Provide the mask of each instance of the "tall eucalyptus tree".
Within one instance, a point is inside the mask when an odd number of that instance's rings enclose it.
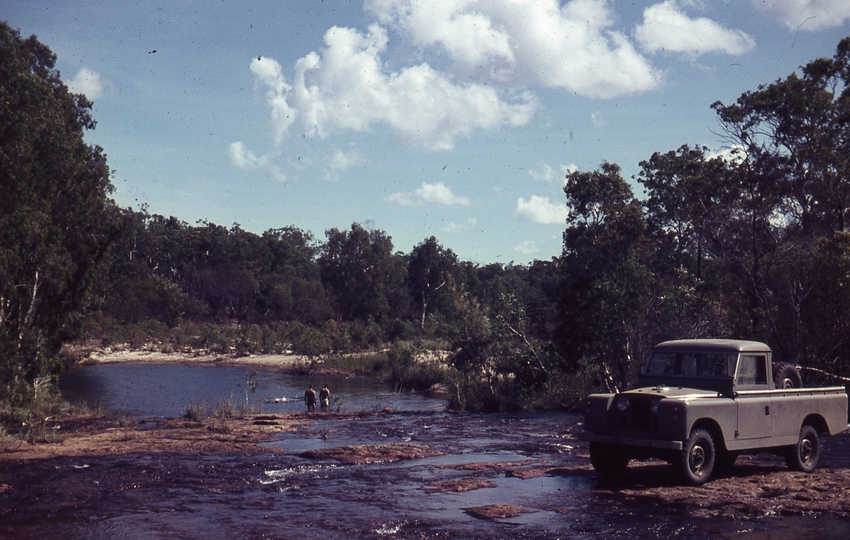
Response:
[[[90,113],[92,104],[82,95],[70,93],[55,67],[56,56],[33,36],[25,39],[7,24],[0,21],[0,393],[7,397],[25,395],[25,390],[36,378],[54,372],[61,344],[75,335],[86,306],[89,290],[109,244],[115,212],[109,196],[112,188],[106,158],[101,148],[88,145],[83,138],[84,132],[96,127]]]

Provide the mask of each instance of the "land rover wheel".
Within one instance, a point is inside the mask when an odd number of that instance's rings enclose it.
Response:
[[[685,443],[676,465],[676,469],[682,481],[689,485],[696,486],[701,485],[709,479],[714,468],[716,455],[714,442],[710,433],[703,429],[694,429]]]
[[[802,380],[800,372],[794,364],[786,362],[775,365],[774,372],[774,380],[776,389],[798,388],[802,388]]]
[[[812,472],[817,466],[820,455],[820,446],[819,437],[817,431],[813,426],[806,424],[801,429],[799,441],[789,449],[786,455],[786,461],[790,469],[803,472]]]
[[[590,457],[592,466],[597,472],[606,477],[617,477],[621,475],[627,466],[630,459],[624,451],[624,449],[616,445],[602,443],[590,442]]]

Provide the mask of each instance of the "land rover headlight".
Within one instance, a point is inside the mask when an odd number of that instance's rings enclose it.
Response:
[[[617,409],[621,412],[625,412],[629,407],[630,403],[628,397],[622,395],[618,397],[617,404]]]
[[[650,409],[653,414],[657,414],[659,406],[661,399],[657,398],[653,399],[650,405]]]

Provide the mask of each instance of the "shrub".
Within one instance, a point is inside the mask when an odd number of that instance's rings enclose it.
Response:
[[[425,351],[420,340],[412,343],[408,342],[395,343],[387,353],[387,364],[389,371],[388,378],[398,390],[406,389],[421,390],[428,389],[439,383],[445,382],[447,375],[447,366],[438,361],[432,361],[425,357]]]
[[[383,332],[381,327],[373,321],[366,322],[358,321],[354,321],[350,326],[351,344],[358,349],[378,349],[383,343]]]
[[[212,415],[213,423],[213,429],[225,433],[230,432],[230,420],[236,416],[237,408],[232,394],[227,400],[220,401],[214,406]]]
[[[377,374],[383,371],[386,365],[386,353],[381,353],[370,352],[358,354],[332,354],[326,357],[323,362],[323,366],[328,369],[366,374]]]
[[[182,418],[195,422],[202,423],[206,417],[206,404],[202,402],[201,403],[193,402],[186,407]]]
[[[300,323],[294,323],[291,329],[291,333],[290,337],[292,345],[292,350],[297,354],[309,356],[318,356],[329,353],[331,349],[331,341],[324,333],[312,327],[304,325]]]
[[[5,432],[16,434],[22,442],[35,443],[41,442],[50,443],[55,441],[57,425],[54,421],[69,405],[60,399],[56,384],[56,379],[49,377],[42,377],[35,380],[32,386],[26,385],[26,389],[20,389],[16,395],[19,400],[12,400],[17,404],[7,401],[5,406],[0,412],[0,424]]]

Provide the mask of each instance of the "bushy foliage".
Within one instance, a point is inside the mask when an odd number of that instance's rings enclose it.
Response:
[[[0,398],[17,399],[25,395],[21,389],[38,378],[56,372],[58,354],[63,342],[75,337],[90,299],[89,292],[98,273],[115,226],[115,211],[108,196],[112,188],[105,156],[100,148],[84,143],[83,133],[96,125],[90,114],[91,104],[84,96],[70,93],[55,69],[56,56],[34,37],[24,39],[4,22],[0,22]]]
[[[412,342],[396,342],[386,354],[388,374],[384,377],[389,380],[397,390],[428,390],[446,380],[448,367],[443,363],[438,355],[426,349],[421,341]]]

